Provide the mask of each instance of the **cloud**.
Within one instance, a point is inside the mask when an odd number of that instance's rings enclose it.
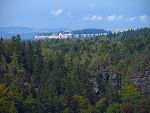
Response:
[[[130,17],[126,19],[127,21],[132,22],[136,20],[138,18],[136,17]]]
[[[143,23],[147,23],[150,22],[150,17],[146,15],[142,15],[140,16],[136,16],[127,18],[126,20],[130,22],[133,22],[137,20]]]
[[[106,18],[109,22],[118,21],[122,19],[122,16],[111,15],[107,17]]]
[[[120,21],[134,22],[136,21],[144,23],[150,23],[150,16],[149,16],[145,14],[146,15],[137,16],[133,16],[125,18],[123,16],[119,15],[115,15],[101,16],[94,15],[92,16],[87,16],[83,17],[83,20],[97,21],[101,21],[102,20],[112,22],[116,22],[122,20]]]
[[[62,9],[56,9],[58,10],[53,10],[52,9],[51,14],[55,16],[59,16],[63,11]]]
[[[95,21],[99,21],[103,19],[103,17],[101,16],[94,15],[92,16],[87,16],[82,19],[84,20],[88,20]]]
[[[143,16],[139,16],[139,20],[143,23],[148,23],[150,21],[150,17],[146,15],[141,15]]]

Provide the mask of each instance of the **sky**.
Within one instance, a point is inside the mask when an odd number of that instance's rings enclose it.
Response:
[[[99,28],[111,30],[114,29],[126,29],[133,28],[150,27],[150,0],[0,0],[0,27],[20,26],[27,27],[31,27],[37,29],[41,29],[48,28],[52,29],[61,28],[73,29],[90,28]]]

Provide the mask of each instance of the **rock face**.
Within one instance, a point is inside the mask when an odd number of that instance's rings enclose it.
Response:
[[[111,82],[112,88],[113,86],[114,91],[116,91],[120,90],[122,86],[122,82],[121,75],[117,74],[110,76],[110,78],[109,78]]]
[[[140,70],[131,77],[131,83],[143,94],[147,96],[150,96],[150,67],[148,68],[146,68],[142,70]]]
[[[110,75],[108,70],[106,69],[99,69],[95,70],[89,71],[89,76],[90,74],[89,79],[90,83],[91,83],[93,95],[92,103],[94,103],[94,104],[99,100],[100,96],[104,95],[108,93],[116,93],[119,89],[120,91],[121,85],[122,87],[121,80],[121,76],[119,74],[111,75]]]
[[[116,91],[120,90],[121,86],[122,86],[121,81],[121,76],[117,74],[113,75],[111,75],[107,72],[109,71],[105,69],[99,69],[95,71],[91,71],[90,74],[90,84],[91,82],[93,89],[93,91],[95,94],[100,93],[98,94],[102,93],[99,91],[104,91],[108,85],[110,82],[111,84],[111,85],[114,91]]]
[[[105,90],[106,86],[107,88],[108,83],[111,83],[111,85],[113,89],[113,91],[117,92],[117,91],[121,89],[124,83],[122,82],[122,78],[120,74],[116,74],[110,75],[108,72],[110,71],[103,69],[99,69],[95,71],[90,71],[90,82],[93,88],[93,92],[96,94],[100,94],[102,92],[99,92]],[[150,67],[148,68],[146,68],[142,70],[137,71],[133,76],[131,76],[130,80],[131,84],[133,84],[139,91],[139,92],[143,94],[143,95],[150,96]]]
[[[93,71],[88,72],[90,73],[90,82],[92,85],[93,92],[96,94],[99,92],[99,86],[97,78],[97,73],[98,75],[97,71],[95,71],[97,72]]]

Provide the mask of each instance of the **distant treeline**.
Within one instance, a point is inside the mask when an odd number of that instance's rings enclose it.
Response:
[[[74,30],[70,33],[75,34],[98,34],[107,33],[111,33],[111,31],[109,31],[102,29],[84,29],[80,30]]]

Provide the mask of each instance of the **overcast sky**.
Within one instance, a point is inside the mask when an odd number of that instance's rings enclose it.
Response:
[[[32,27],[37,29],[48,28],[67,28],[71,29],[88,28],[95,28],[114,29],[133,28],[146,27],[150,27],[150,0],[0,0],[0,27],[11,26],[17,26]]]

